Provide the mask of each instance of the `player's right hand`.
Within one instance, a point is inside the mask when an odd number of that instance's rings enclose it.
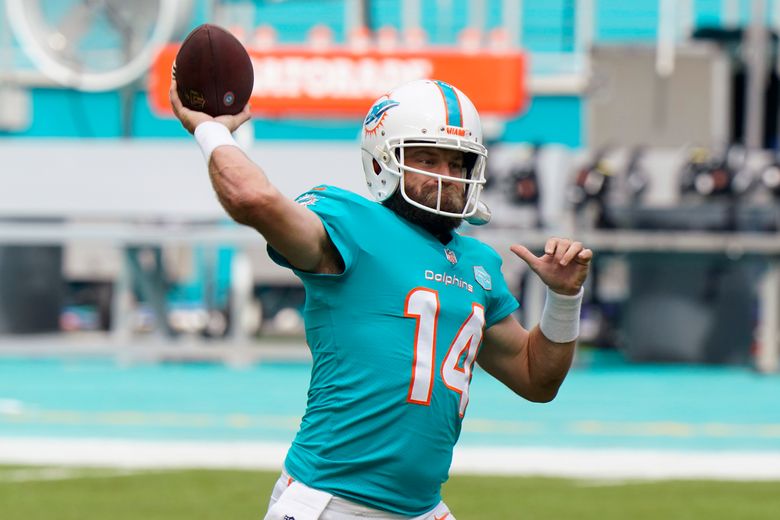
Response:
[[[192,134],[198,125],[206,121],[216,121],[224,125],[232,133],[242,124],[251,118],[250,109],[248,103],[239,114],[231,115],[222,115],[215,118],[203,112],[200,112],[186,108],[181,101],[178,95],[176,87],[176,81],[172,79],[169,95],[174,114],[180,121],[185,129]]]

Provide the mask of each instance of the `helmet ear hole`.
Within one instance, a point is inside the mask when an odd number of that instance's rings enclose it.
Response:
[[[377,161],[375,160],[377,159],[373,159],[372,162],[373,169],[375,174],[378,175],[381,173],[381,167]]]

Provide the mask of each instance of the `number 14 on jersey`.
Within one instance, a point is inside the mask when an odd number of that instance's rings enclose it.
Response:
[[[407,401],[414,404],[429,406],[435,378],[436,341],[440,307],[438,291],[419,287],[409,292],[406,298],[404,316],[416,319],[413,359],[411,379]],[[482,337],[485,320],[483,307],[473,302],[471,313],[462,324],[456,334],[440,367],[441,379],[445,386],[460,395],[459,414],[463,418],[468,401],[468,391],[473,367]]]

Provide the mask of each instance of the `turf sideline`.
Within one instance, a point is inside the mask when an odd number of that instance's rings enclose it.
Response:
[[[493,447],[469,447],[456,447],[452,467],[452,474],[524,475],[596,479],[706,479],[729,480],[780,480],[780,452],[680,451]],[[205,468],[279,470],[289,445],[280,443],[172,441],[44,438],[0,438],[0,464],[159,469],[164,468]]]

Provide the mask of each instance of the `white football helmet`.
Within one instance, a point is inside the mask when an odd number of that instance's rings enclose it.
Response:
[[[478,112],[468,97],[452,85],[437,80],[416,80],[397,87],[379,98],[370,109],[364,121],[361,140],[362,158],[368,190],[379,201],[385,201],[400,188],[403,198],[412,205],[435,214],[470,220],[486,209],[479,200],[484,183],[487,151],[482,142],[482,131]],[[450,177],[410,167],[404,164],[404,147],[415,147],[426,146],[464,151],[464,175],[460,177]],[[432,208],[418,202],[408,196],[402,181],[406,172],[413,172],[438,179],[438,194],[436,207]],[[442,183],[446,181],[464,184],[466,204],[460,214],[441,210]]]

